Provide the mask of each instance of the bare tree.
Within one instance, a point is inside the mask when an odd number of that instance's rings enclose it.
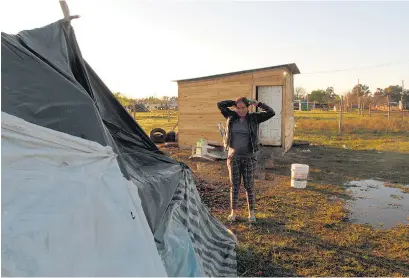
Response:
[[[297,87],[295,91],[295,98],[298,99],[302,99],[307,95],[306,90],[302,87]]]

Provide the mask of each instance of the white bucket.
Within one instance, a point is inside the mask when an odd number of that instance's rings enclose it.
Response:
[[[308,178],[309,170],[309,166],[304,164],[292,164],[291,167],[291,187],[298,188],[306,188]]]

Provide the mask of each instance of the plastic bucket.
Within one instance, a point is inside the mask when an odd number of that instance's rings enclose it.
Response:
[[[308,178],[309,170],[309,166],[304,164],[292,164],[291,167],[291,187],[298,188],[306,188]]]

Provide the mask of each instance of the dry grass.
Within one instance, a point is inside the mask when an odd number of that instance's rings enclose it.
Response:
[[[395,114],[390,120],[385,115],[376,115],[360,117],[355,113],[349,113],[343,115],[342,133],[347,134],[377,134],[400,133],[409,131],[409,116],[403,119]],[[303,131],[326,132],[332,132],[337,133],[339,124],[339,114],[335,112],[318,112],[312,113],[296,112],[297,127]]]
[[[362,150],[367,150],[372,149],[380,151],[391,151],[405,153],[409,153],[409,113],[405,114],[404,121],[401,117],[401,113],[393,113],[392,117],[389,121],[385,113],[374,113],[370,116],[359,117],[356,112],[346,113],[343,118],[343,131],[342,136],[338,136],[338,113],[334,112],[296,112],[296,124],[295,139],[304,140],[314,144],[340,148],[345,146],[349,149]],[[168,111],[155,111],[147,113],[135,113],[136,120],[140,124],[147,134],[153,129],[158,127],[162,128],[166,131],[171,131],[177,122],[178,118],[178,111],[172,111],[168,120]]]
[[[315,144],[320,145],[342,148],[345,146],[349,149],[362,150],[367,150],[372,149],[382,151],[391,151],[405,153],[409,153],[409,115],[402,120],[400,112],[396,114],[389,120],[383,113],[370,116],[359,117],[357,113],[348,113],[343,116],[342,135],[338,135],[339,118],[338,113],[332,112],[296,112],[296,139],[305,140]]]
[[[135,115],[135,119],[148,135],[152,129],[157,128],[162,128],[167,132],[172,130],[178,120],[178,111],[170,111],[170,119],[167,111],[154,111],[150,112],[142,112],[133,114],[131,115]],[[177,132],[177,126],[175,130]]]
[[[193,162],[187,158],[189,151],[173,151],[172,156],[187,163],[194,171],[197,176],[196,184],[203,201],[211,210],[212,214],[222,221],[238,238],[238,276],[264,276],[268,277],[289,276],[409,276],[409,226],[398,225],[392,229],[378,230],[366,225],[351,223],[348,219],[348,212],[344,207],[345,190],[340,186],[336,186],[339,177],[332,177],[328,170],[316,171],[310,179],[307,189],[301,190],[289,187],[290,177],[277,170],[266,173],[266,181],[256,181],[258,223],[250,226],[245,220],[247,211],[244,190],[241,190],[239,218],[234,224],[227,221],[229,206],[229,187],[225,162]],[[361,172],[368,171],[362,168]]]
[[[390,155],[359,151],[373,148],[379,150],[409,153],[409,117],[403,121],[397,118],[389,121],[384,116],[360,117],[355,114],[346,114],[344,120],[344,132],[342,137],[337,136],[337,114],[332,112],[320,113],[296,112],[296,138],[332,148],[310,147],[312,153],[295,152],[293,159],[279,162],[274,170],[267,172],[265,181],[257,181],[257,216],[259,220],[255,225],[249,225],[244,219],[246,213],[244,192],[241,193],[239,214],[243,217],[237,222],[230,225],[227,221],[229,202],[229,186],[227,170],[224,162],[204,162],[199,165],[188,159],[190,151],[164,149],[169,155],[188,164],[198,177],[196,184],[203,201],[211,210],[212,214],[226,224],[238,236],[238,276],[409,276],[409,231],[408,226],[399,225],[391,229],[378,230],[370,226],[348,222],[348,212],[344,207],[346,195],[343,187],[339,186],[342,179],[339,175],[345,175],[344,179],[352,179],[368,177],[379,172],[392,178],[397,175],[388,174],[388,167],[407,155],[395,154],[399,159],[392,163]],[[289,164],[302,161],[304,155],[314,159],[308,187],[302,191],[290,187]],[[137,113],[137,120],[147,132],[157,126],[169,131],[176,122],[176,115],[168,122],[165,113]],[[375,159],[379,156],[383,157],[385,168],[380,164],[374,168]],[[401,170],[408,169],[407,162],[402,161],[398,164]],[[349,151],[339,150],[344,145],[348,146]],[[347,159],[355,159],[360,160],[352,162]],[[390,186],[397,187],[396,183]]]

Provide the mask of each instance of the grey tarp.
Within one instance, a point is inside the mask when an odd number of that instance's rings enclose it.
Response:
[[[120,104],[102,81],[82,57],[75,36],[73,28],[65,21],[58,21],[44,27],[20,32],[16,35],[2,34],[2,111],[38,125],[111,146],[118,155],[118,161],[123,175],[137,186],[147,220],[154,235],[158,250],[162,257],[169,276],[199,276],[204,274],[210,276],[236,276],[236,267],[235,236],[210,214],[202,204],[194,183],[191,170],[187,166],[172,159],[159,150],[142,129]]]

